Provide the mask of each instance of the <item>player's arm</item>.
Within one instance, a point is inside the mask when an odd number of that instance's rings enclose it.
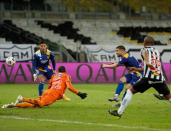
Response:
[[[55,71],[56,66],[55,57],[53,53],[51,51],[50,58],[50,59],[52,63],[53,70]]]
[[[102,64],[102,67],[105,68],[114,68],[118,66],[118,63],[113,63],[111,64]]]
[[[142,72],[143,72],[143,68],[141,67],[138,68],[134,67],[129,67],[129,71],[132,71],[130,72],[134,71],[137,72],[135,71]]]
[[[87,93],[83,93],[78,91],[78,90],[74,88],[71,82],[71,79],[69,77],[69,75],[66,81],[66,84],[69,90],[75,94],[81,97],[81,99],[83,99],[87,97]]]
[[[102,64],[102,67],[105,68],[116,68],[116,67],[124,65],[127,61],[127,59],[123,58],[122,59],[121,58],[119,62],[114,62],[110,64]]]
[[[34,56],[34,57],[32,61],[32,66],[33,78],[35,82],[37,78],[37,75],[39,72],[37,65],[37,57],[35,53]]]
[[[32,69],[33,73],[36,73],[37,67],[37,59],[35,54],[34,53],[34,57],[32,61]]]
[[[72,83],[68,81],[67,84],[68,89],[75,94],[78,94],[79,91],[73,87]]]

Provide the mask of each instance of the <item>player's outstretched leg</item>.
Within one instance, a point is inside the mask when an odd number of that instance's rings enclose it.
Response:
[[[15,105],[15,107],[22,108],[27,108],[36,107],[36,105],[29,103],[25,103],[27,102],[23,103],[19,103]]]
[[[1,108],[14,108],[15,107],[22,108],[35,107],[35,105],[30,103],[25,103],[27,102],[24,103],[22,102],[24,98],[20,95],[19,95],[16,100],[16,101],[8,104],[4,104]]]
[[[132,98],[133,93],[132,92],[130,89],[128,89],[126,94],[124,98],[121,103],[121,105],[118,110],[110,110],[108,111],[111,115],[119,117],[121,117],[124,111],[130,102]]]
[[[15,104],[17,104],[21,102],[22,102],[23,96],[19,95],[18,94],[17,100],[16,98]]]
[[[123,82],[119,82],[117,87],[115,93],[114,97],[109,99],[108,100],[112,102],[113,101],[114,101],[118,102],[119,100],[119,98],[118,98],[124,87],[124,83]]]
[[[3,109],[6,108],[14,108],[15,107],[15,103],[12,102],[12,103],[2,105],[1,109],[2,107]]]

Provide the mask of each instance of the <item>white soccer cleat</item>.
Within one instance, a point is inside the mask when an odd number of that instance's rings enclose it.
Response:
[[[21,103],[23,99],[23,96],[19,95],[16,100],[15,103],[16,104]]]
[[[15,107],[15,103],[12,103],[8,104],[4,104],[1,108],[5,109],[6,108],[11,108]]]
[[[4,106],[3,104],[1,108],[3,108],[4,109],[5,107],[6,109],[8,104],[4,104]]]

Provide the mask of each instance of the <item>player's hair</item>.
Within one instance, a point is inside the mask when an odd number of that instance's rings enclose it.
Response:
[[[58,72],[62,72],[60,73],[65,72],[66,72],[65,67],[64,66],[61,66],[58,68]]]
[[[120,45],[116,47],[116,49],[120,49],[125,51],[127,49],[122,45]]]
[[[39,45],[43,44],[47,44],[43,41],[40,41]]]
[[[148,36],[147,35],[144,39],[144,44],[147,45],[154,45],[155,41],[153,38],[154,37]]]

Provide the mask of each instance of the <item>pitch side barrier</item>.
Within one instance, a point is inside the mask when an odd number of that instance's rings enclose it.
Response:
[[[118,45],[93,45],[89,46],[91,45],[86,45],[84,49],[87,55],[87,58],[89,62],[109,62],[118,61],[118,58],[114,50],[117,46]],[[154,46],[155,48],[159,50],[162,62],[167,63],[169,63],[171,59],[170,55],[171,51],[171,46],[167,45],[169,46]],[[135,45],[133,46],[125,46],[127,50],[131,56],[135,56],[138,60],[140,60],[142,59],[140,54],[140,50],[144,47],[139,45]]]
[[[123,67],[119,67],[115,69],[105,69],[101,67],[101,63],[57,63],[56,66],[56,68],[62,65],[66,67],[67,72],[71,75],[73,83],[114,83],[118,82],[120,77],[124,75],[126,73],[126,69]],[[3,62],[0,62],[0,83],[35,83],[33,82],[32,71],[32,64],[29,62],[18,62],[12,67],[7,65]],[[166,74],[166,79],[168,83],[171,83],[171,63],[164,63],[163,65],[165,76]]]

